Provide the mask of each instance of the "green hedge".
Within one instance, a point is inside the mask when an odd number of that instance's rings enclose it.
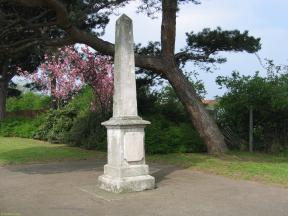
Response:
[[[2,122],[0,122],[0,136],[22,137],[27,138],[33,138],[34,133],[37,131],[39,126],[42,125],[45,120],[45,114],[40,114],[42,115],[38,115],[36,118],[30,119],[32,118],[18,117],[8,117]]]
[[[5,136],[10,136],[31,137],[42,140],[47,140],[53,143],[66,143],[70,145],[82,147],[88,149],[106,150],[107,144],[106,129],[100,124],[109,118],[90,111],[90,102],[93,96],[92,92],[90,88],[85,88],[66,106],[58,110],[51,110],[47,113],[33,119],[17,118],[8,118],[5,122],[1,123],[0,131],[0,135]],[[146,95],[142,94],[141,98],[144,99],[145,103],[150,105],[141,110],[144,119],[150,121],[151,125],[147,125],[146,132],[145,148],[147,153],[152,154],[158,153],[162,154],[178,152],[202,152],[207,150],[198,134],[192,126],[183,108],[177,100],[165,102],[158,102],[156,96]],[[140,102],[139,106],[144,108]]]
[[[203,152],[207,150],[203,142],[194,128],[192,128],[189,122],[176,123],[172,121],[167,120],[166,116],[160,115],[154,115],[144,117],[151,122],[151,125],[148,125],[146,129],[145,147],[147,153],[152,154],[158,153],[162,154],[180,152]]]
[[[6,104],[6,108],[7,112],[13,112],[21,110],[37,110],[49,108],[50,98],[51,97],[47,96],[36,94],[32,92],[28,92],[23,94],[19,97],[9,97],[7,100]]]
[[[77,117],[77,113],[74,109],[67,107],[63,108],[65,109],[54,110],[50,110],[45,116],[45,120],[42,124],[35,132],[33,137],[36,139],[44,140],[48,140],[49,142],[56,143],[65,143],[67,139],[67,133],[69,132],[73,125],[76,117]]]

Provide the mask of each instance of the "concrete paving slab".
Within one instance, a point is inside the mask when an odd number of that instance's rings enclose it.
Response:
[[[101,190],[97,187],[97,177],[102,174],[104,162],[93,160],[83,160],[81,161],[69,161],[45,164],[41,164],[14,166],[0,167],[0,216],[15,216],[83,216],[97,215],[102,216],[168,216],[240,216],[288,216],[288,190],[283,188],[265,185],[255,182],[239,181],[219,176],[215,176],[171,166],[152,165],[151,170],[157,181],[157,189],[136,193],[114,194]]]

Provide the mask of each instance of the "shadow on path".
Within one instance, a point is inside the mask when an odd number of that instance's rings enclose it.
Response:
[[[44,164],[38,164],[7,166],[2,168],[8,169],[9,171],[16,172],[21,172],[27,174],[40,174],[45,175],[45,174],[66,173],[70,172],[87,171],[94,171],[99,172],[103,170],[103,167],[105,163],[104,161],[94,160],[91,159],[87,160],[83,160],[52,162]]]
[[[107,163],[103,160],[91,159],[86,160],[77,160],[52,162],[44,164],[40,164],[18,165],[14,165],[2,167],[4,169],[6,169],[12,172],[19,172],[31,175],[36,174],[44,175],[62,173],[77,172],[81,171],[82,172],[92,172],[99,173],[99,175],[103,173],[103,166]],[[164,165],[152,164],[150,166],[150,174],[154,176],[156,180],[156,184],[160,182],[167,179],[166,176],[175,171],[182,169],[175,166],[168,165]]]

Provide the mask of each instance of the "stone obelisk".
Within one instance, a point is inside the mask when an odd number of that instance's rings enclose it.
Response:
[[[129,17],[124,14],[116,21],[114,71],[114,84],[113,107],[113,117],[107,121],[102,123],[107,129],[108,155],[108,162],[104,167],[104,174],[99,177],[100,187],[105,190],[118,193],[123,192],[142,191],[148,189],[153,189],[155,186],[155,178],[149,175],[149,169],[145,162],[144,137],[144,127],[151,123],[143,120],[138,115],[137,107],[136,90],[135,70],[134,49],[132,21]]]

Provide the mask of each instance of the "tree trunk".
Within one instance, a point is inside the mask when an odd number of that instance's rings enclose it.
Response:
[[[188,112],[190,116],[192,123],[204,141],[207,146],[208,153],[215,154],[221,154],[227,152],[227,147],[224,140],[224,137],[221,132],[212,116],[208,112],[203,105],[195,90],[187,79],[181,71],[177,67],[171,68],[170,66],[170,70],[167,70],[166,73],[167,78],[174,89],[177,95],[184,106]]]
[[[224,138],[215,121],[213,118],[204,107],[194,88],[184,75],[177,65],[174,54],[175,52],[176,23],[177,0],[162,0],[162,14],[161,37],[161,55],[163,64],[162,74],[164,74],[174,89],[178,97],[188,112],[190,116],[192,123],[206,144],[209,153],[218,154],[224,153],[227,149]]]
[[[8,84],[5,79],[4,81],[3,79],[1,80],[0,81],[0,121],[3,121],[5,117],[6,113],[6,100],[7,96]]]

